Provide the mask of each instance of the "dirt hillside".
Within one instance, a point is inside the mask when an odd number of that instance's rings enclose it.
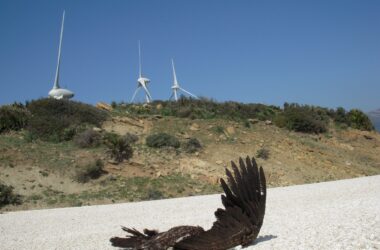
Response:
[[[333,180],[380,174],[380,134],[376,132],[367,132],[351,129],[339,129],[331,126],[328,133],[316,135],[293,132],[273,126],[270,122],[254,121],[248,124],[219,119],[203,120],[194,120],[182,118],[151,116],[141,117],[115,116],[98,129],[123,135],[128,132],[138,135],[139,139],[133,147],[134,153],[132,158],[117,165],[108,160],[104,146],[88,149],[79,148],[73,142],[53,143],[39,141],[27,142],[23,132],[0,134],[0,181],[14,187],[14,191],[23,196],[23,204],[16,206],[7,206],[0,209],[4,211],[9,210],[31,209],[51,207],[74,206],[155,199],[204,194],[220,192],[218,179],[224,176],[224,170],[231,160],[237,161],[238,157],[257,156],[259,150],[267,152],[268,159],[257,158],[258,163],[264,167],[270,186],[274,187]],[[192,138],[196,138],[202,143],[202,149],[188,154],[181,149],[164,148],[156,149],[146,146],[145,137],[156,132],[165,132],[175,136],[183,143]],[[96,159],[104,161],[105,174],[98,179],[85,183],[78,183],[74,178],[77,170]]]

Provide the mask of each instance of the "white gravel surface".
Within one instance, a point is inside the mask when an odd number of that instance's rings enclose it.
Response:
[[[314,184],[268,189],[267,210],[263,226],[258,239],[255,244],[245,249],[380,249],[380,176],[361,178]],[[109,238],[116,235],[123,236],[120,225],[135,227],[139,229],[146,227],[164,230],[176,225],[186,224],[193,225],[200,225],[206,228],[211,227],[214,217],[213,213],[217,207],[221,207],[220,194],[194,197],[154,201],[108,205],[28,211],[15,212],[0,214],[0,249],[113,249],[109,243]]]

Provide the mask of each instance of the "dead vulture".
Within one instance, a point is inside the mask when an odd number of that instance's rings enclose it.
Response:
[[[130,249],[143,250],[165,250],[171,247],[176,250],[226,250],[241,245],[244,247],[252,243],[257,237],[263,222],[265,212],[266,196],[266,180],[262,167],[258,168],[257,164],[254,158],[246,157],[246,164],[241,158],[239,159],[240,169],[236,166],[234,162],[231,162],[233,174],[226,168],[228,184],[222,179],[220,180],[224,193],[221,197],[224,209],[218,208],[215,213],[216,219],[211,228],[206,231],[202,228],[198,226],[180,226],[174,227],[167,231],[160,233],[154,230],[145,229],[142,233],[134,229],[123,227],[122,229],[130,234],[126,238],[114,237],[110,239],[113,246]]]

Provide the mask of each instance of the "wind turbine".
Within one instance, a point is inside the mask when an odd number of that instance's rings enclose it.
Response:
[[[170,96],[169,100],[173,98],[173,95],[176,102],[178,99],[177,91],[182,91],[195,98],[197,99],[199,98],[186,90],[180,87],[178,82],[177,79],[175,70],[174,61],[172,58],[172,64],[173,74],[174,82],[172,87],[171,87],[173,91],[172,95]]]
[[[49,91],[48,96],[57,99],[69,99],[73,97],[74,93],[68,89],[60,88],[59,82],[60,66],[61,56],[61,52],[63,33],[64,28],[65,10],[63,13],[61,28],[59,44],[58,55],[58,59],[55,78],[53,88]]]
[[[147,78],[142,76],[141,56],[141,50],[140,41],[138,42],[139,60],[139,77],[137,80],[137,87],[132,97],[131,102],[133,102],[136,95],[141,88],[144,90],[145,94],[146,102],[149,103],[152,101],[152,98],[149,91],[147,87],[147,85],[150,81],[151,80]]]

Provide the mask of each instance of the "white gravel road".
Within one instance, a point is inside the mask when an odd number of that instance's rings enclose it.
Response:
[[[260,236],[254,245],[245,249],[380,249],[380,176],[374,176],[347,180],[269,189],[268,193],[267,210]],[[116,235],[123,236],[120,225],[132,226],[141,229],[145,227],[165,230],[173,226],[182,224],[197,225],[209,228],[214,220],[213,212],[216,208],[221,206],[220,195],[209,195],[193,197],[154,201],[108,205],[15,212],[0,214],[0,250],[13,249],[113,249],[108,242],[109,238]]]

